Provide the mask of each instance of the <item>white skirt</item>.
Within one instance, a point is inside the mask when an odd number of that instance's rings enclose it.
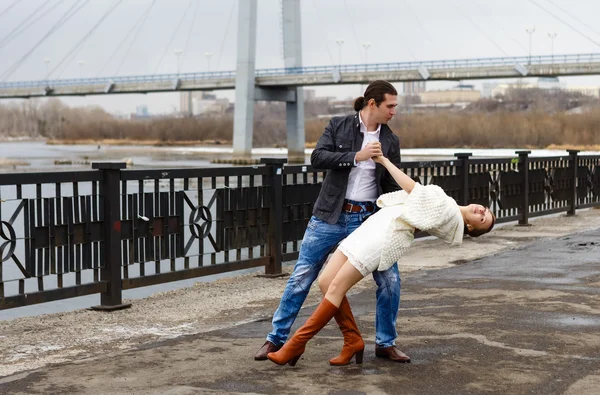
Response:
[[[386,238],[385,237],[391,223],[397,215],[397,211],[403,208],[400,206],[392,206],[383,208],[371,216],[357,229],[341,242],[338,248],[348,259],[351,264],[364,276],[374,272],[379,266],[381,258],[382,249]]]

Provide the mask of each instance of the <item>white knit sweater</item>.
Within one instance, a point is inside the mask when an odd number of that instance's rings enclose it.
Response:
[[[393,207],[402,206],[401,210],[390,210],[390,214],[396,215],[386,232],[384,245],[378,270],[386,270],[394,264],[408,249],[414,238],[413,233],[415,228],[419,229],[439,238],[452,245],[460,245],[462,241],[464,228],[464,222],[457,203],[438,186],[432,185],[423,186],[417,182],[409,195],[404,191],[398,191],[381,195],[377,201],[377,205],[383,210]]]

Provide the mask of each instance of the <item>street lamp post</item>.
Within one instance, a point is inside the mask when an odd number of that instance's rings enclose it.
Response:
[[[83,66],[85,63],[85,61],[83,60],[78,60],[77,62],[79,66],[79,76],[81,80],[83,78],[82,69],[83,71]]]
[[[45,56],[43,60],[46,65],[46,70],[45,79],[47,84],[48,84],[49,72],[49,68],[50,58],[46,57]]]
[[[368,50],[371,46],[371,43],[369,42],[363,42],[362,45],[363,49],[364,47],[365,55],[365,64],[368,64]]]
[[[204,52],[204,54],[207,59],[207,71],[210,72],[210,60],[213,54],[213,52]]]
[[[552,62],[554,62],[554,58],[553,60],[554,54],[554,41],[557,35],[557,33],[548,33],[548,37],[550,38],[551,42],[551,56]]]
[[[179,77],[180,69],[180,57],[183,51],[180,49],[175,49],[174,52],[176,56],[177,60],[177,77]]]
[[[337,38],[336,43],[338,46],[338,65],[341,69],[341,55],[342,45],[344,44],[344,40],[342,39],[338,39]]]
[[[531,27],[533,28],[527,28],[526,31],[529,35],[529,60],[528,64],[530,65],[531,63],[532,45],[532,35],[535,31],[535,27]]]

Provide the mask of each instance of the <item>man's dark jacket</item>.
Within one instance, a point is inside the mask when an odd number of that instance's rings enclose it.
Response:
[[[329,123],[319,140],[311,156],[311,164],[316,169],[326,169],[327,173],[318,197],[313,208],[313,215],[330,224],[334,224],[339,220],[346,193],[350,171],[354,166],[355,154],[362,149],[363,135],[360,131],[360,124],[358,112],[353,115],[334,117]],[[385,123],[381,125],[379,140],[382,146],[382,152],[395,166],[400,166],[400,148],[399,139]],[[379,195],[401,189],[388,171],[381,164],[376,164],[376,179]]]

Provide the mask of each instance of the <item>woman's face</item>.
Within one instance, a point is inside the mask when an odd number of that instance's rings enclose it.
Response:
[[[468,209],[465,216],[466,224],[470,229],[479,229],[484,230],[488,229],[492,226],[493,220],[492,214],[489,209],[481,205],[477,204],[471,204],[467,206]]]

